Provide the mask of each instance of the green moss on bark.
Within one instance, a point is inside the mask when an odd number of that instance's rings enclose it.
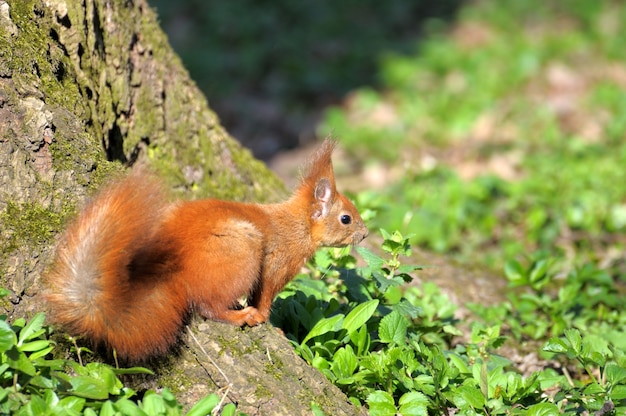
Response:
[[[34,202],[28,202],[20,204],[13,201],[8,201],[5,210],[0,213],[0,223],[5,231],[4,237],[0,242],[2,257],[0,257],[0,268],[5,269],[8,259],[18,248],[39,246],[52,244],[55,236],[64,223],[66,218],[72,211],[71,207],[64,207],[59,211],[46,207]],[[3,280],[0,284],[4,287],[10,287],[10,282]],[[6,273],[1,274],[6,277]]]

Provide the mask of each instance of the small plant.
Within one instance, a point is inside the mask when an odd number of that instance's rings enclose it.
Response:
[[[624,414],[626,410],[626,357],[624,351],[616,349],[600,337],[592,335],[583,337],[577,329],[570,328],[564,331],[564,337],[553,337],[543,346],[544,351],[567,357],[568,361],[575,360],[580,368],[586,373],[587,378],[576,378],[568,377],[566,384],[561,385],[562,390],[557,393],[555,400],[564,403],[562,410],[578,411],[582,409],[599,412],[599,414]]]

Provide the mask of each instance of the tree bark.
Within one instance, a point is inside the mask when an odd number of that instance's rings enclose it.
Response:
[[[0,0],[0,247],[0,283],[13,294],[3,306],[9,317],[28,316],[43,309],[40,297],[40,276],[52,258],[55,239],[85,198],[105,180],[133,163],[145,163],[164,176],[173,189],[189,199],[205,196],[264,202],[286,196],[283,185],[259,162],[229,137],[170,47],[146,0]],[[268,325],[246,330],[211,322],[195,323],[184,338],[181,353],[160,368],[158,377],[147,382],[149,387],[168,387],[176,393],[180,401],[189,406],[204,395],[225,387],[227,401],[237,402],[240,410],[249,414],[310,414],[311,403],[316,403],[329,415],[358,413],[339,390],[296,356],[288,342]]]

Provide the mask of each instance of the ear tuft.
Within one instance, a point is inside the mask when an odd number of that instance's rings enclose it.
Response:
[[[334,140],[326,139],[315,153],[309,160],[307,164],[306,174],[304,176],[302,182],[307,183],[312,186],[322,179],[325,178],[330,181],[334,187],[334,176],[331,156],[336,143]]]

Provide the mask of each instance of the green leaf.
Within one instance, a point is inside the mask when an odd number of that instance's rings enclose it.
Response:
[[[302,344],[298,345],[296,345],[296,350],[301,357],[310,364],[312,362],[314,358],[313,353],[311,349],[308,345]]]
[[[435,394],[434,380],[432,376],[428,375],[418,375],[417,377],[413,377],[413,390],[416,390],[432,396]]]
[[[508,260],[505,265],[505,274],[508,280],[515,285],[520,285],[526,283],[525,272],[523,267],[518,261],[514,260]]]
[[[303,345],[309,340],[313,338],[327,333],[332,331],[336,331],[341,329],[341,325],[340,325],[344,318],[344,314],[339,314],[329,318],[324,318],[317,322],[302,342]]]
[[[330,250],[326,249],[322,249],[315,252],[314,258],[315,264],[318,268],[325,269],[329,269],[333,263],[333,259],[330,253]]]
[[[407,330],[410,324],[407,318],[406,318],[397,311],[395,310],[389,314],[382,318],[379,327],[379,337],[381,342],[388,343],[394,343],[397,345],[401,345],[405,343]]]
[[[565,337],[569,342],[575,354],[578,355],[581,353],[582,345],[582,338],[580,333],[577,329],[573,328],[569,328],[564,331]]]
[[[163,396],[158,395],[153,391],[147,391],[143,398],[141,406],[142,410],[149,415],[153,415],[162,414],[166,411],[166,407]]]
[[[481,408],[484,404],[484,397],[482,393],[478,388],[467,385],[462,385],[454,392],[453,399],[454,404],[464,411],[470,408],[476,409],[477,408]]]
[[[413,391],[404,394],[400,397],[399,402],[399,413],[403,416],[428,416],[428,407],[429,401],[428,397],[419,392]]]
[[[412,303],[405,299],[404,298],[401,302],[393,306],[393,308],[402,314],[402,315],[411,319],[415,319],[419,316],[423,314],[423,310],[421,307],[413,305]]]
[[[44,331],[42,328],[45,320],[45,315],[43,312],[39,312],[32,318],[24,328],[20,331],[19,336],[18,345],[22,345],[23,342],[32,338],[40,336]]]
[[[72,393],[77,396],[87,398],[87,399],[104,400],[109,397],[109,392],[106,383],[93,377],[81,375],[70,378],[70,382],[72,386]]]
[[[174,407],[178,405],[178,403],[175,396],[174,395],[168,388],[164,388],[161,392],[160,394],[170,407]],[[133,394],[134,396],[134,391]]]
[[[231,403],[227,403],[223,408],[221,414],[221,416],[235,416],[236,412],[237,409],[235,404]]]
[[[610,397],[613,401],[618,402],[622,400],[626,399],[626,385],[618,385],[613,387],[610,391]]]
[[[529,281],[535,289],[536,288],[541,287],[544,282],[542,282],[547,276],[547,271],[550,265],[547,259],[541,259],[536,262],[533,266],[529,276]]]
[[[110,400],[106,400],[103,404],[100,410],[99,415],[100,416],[117,416],[118,412],[116,412],[116,411],[113,404]]]
[[[380,269],[373,271],[371,275],[374,280],[378,285],[378,290],[383,293],[387,291],[390,286],[398,286],[403,284],[399,279],[389,278],[384,274],[380,272]]]
[[[581,288],[581,284],[567,284],[567,285],[559,289],[558,295],[558,299],[561,304],[565,305],[569,305],[576,300],[579,295]]]
[[[26,324],[26,320],[23,318],[18,318],[13,321],[13,326],[16,328],[23,328]]]
[[[220,401],[219,395],[214,394],[209,394],[196,403],[185,416],[204,416],[210,414],[213,409],[217,406]]]
[[[409,274],[417,270],[423,270],[425,266],[417,265],[411,265],[403,264],[397,269],[397,273],[405,274]]]
[[[114,408],[120,412],[117,414],[121,414],[127,416],[142,416],[157,415],[160,413],[145,411],[140,408],[137,403],[127,399],[119,399],[114,404]]]
[[[50,345],[50,341],[46,340],[35,340],[37,341],[28,342],[18,347],[19,350],[25,352],[29,352],[42,350]]]
[[[373,253],[373,252],[366,248],[361,246],[356,246],[356,250],[361,256],[365,261],[370,268],[375,269],[381,269],[384,264],[384,260]]]
[[[36,369],[32,363],[25,354],[17,349],[16,347],[6,351],[7,362],[11,368],[22,372],[30,376],[34,376],[36,373]]]
[[[0,352],[4,352],[10,350],[17,342],[17,338],[15,333],[8,323],[2,319],[0,322]]]
[[[452,365],[453,365],[463,374],[471,374],[471,372],[464,360],[458,355],[455,353],[449,353],[448,357]]]
[[[48,346],[48,347],[37,351],[32,353],[28,356],[31,361],[34,361],[49,354],[54,348],[53,344]]]
[[[606,391],[605,390],[602,386],[595,382],[592,382],[585,387],[584,390],[585,395],[593,396],[599,394],[603,393]]]
[[[587,334],[582,342],[582,354],[585,359],[592,361],[595,366],[602,367],[605,365],[607,356],[611,354],[611,352],[607,340],[601,336],[593,334]]]
[[[59,399],[56,393],[50,389],[44,389],[41,395],[48,406],[52,406],[56,405],[59,401]]]
[[[532,406],[528,408],[526,415],[529,416],[557,416],[561,414],[557,406],[551,403],[539,403]]]
[[[552,337],[543,347],[543,351],[554,353],[558,353],[562,354],[567,353],[570,349],[568,345],[561,339],[556,337]]]
[[[395,416],[397,410],[392,396],[387,392],[378,390],[368,395],[366,400],[368,404],[369,408],[369,414],[372,416]]]
[[[392,235],[385,229],[380,228],[382,229],[379,230],[384,240],[388,240],[392,239]],[[398,232],[397,230],[396,232]]]
[[[30,415],[42,415],[47,413],[47,406],[44,400],[40,397],[33,395],[31,395],[27,404],[21,409],[20,413]]]
[[[314,402],[311,402],[311,410],[313,414],[313,416],[326,416],[322,409]]]
[[[483,361],[480,368],[480,375],[479,384],[481,392],[484,398],[487,399],[489,398],[489,379],[487,366],[487,362]]]
[[[357,355],[360,356],[369,350],[371,340],[370,335],[366,326],[363,326],[357,331],[350,335],[350,339],[352,343],[356,346],[357,350]]]
[[[311,362],[311,365],[319,370],[327,369],[330,368],[330,364],[328,360],[323,357],[319,356],[316,355]]]
[[[103,384],[109,394],[118,395],[122,386],[113,369],[111,366],[101,363],[89,363],[84,367],[87,373],[80,373],[85,374]]]
[[[607,381],[612,384],[619,384],[622,380],[626,379],[626,368],[621,367],[614,363],[610,363],[605,366],[604,375]]]
[[[500,348],[507,340],[507,337],[505,336],[499,336],[491,340],[490,344],[491,348],[496,349]]]
[[[447,324],[449,325],[443,325],[442,329],[444,333],[456,336],[462,336],[463,332],[455,326],[451,325]],[[506,340],[506,337],[502,337],[505,338]]]
[[[74,396],[69,396],[59,400],[58,405],[59,408],[69,409],[78,412],[82,411],[85,405],[86,399]]]
[[[353,375],[358,366],[358,362],[353,350],[351,346],[348,345],[344,347],[337,350],[333,357],[333,361],[331,365],[331,369],[338,379],[347,378]]]
[[[10,368],[10,366],[6,363],[0,365],[0,375],[2,375],[6,370]]]
[[[378,299],[374,299],[358,305],[351,312],[347,314],[342,324],[342,328],[346,329],[349,335],[358,330],[369,320],[376,310],[379,303]]]
[[[13,391],[12,387],[8,387],[4,388],[0,388],[0,402],[4,402],[8,395],[12,393]]]
[[[83,416],[107,416],[106,409],[110,409],[111,405],[107,406],[103,406],[99,413],[98,413],[93,409],[89,407],[85,408],[83,412]],[[110,402],[106,402],[105,405],[108,403],[110,404]],[[110,414],[112,413],[107,413]]]
[[[152,375],[155,373],[149,369],[142,367],[130,367],[128,368],[118,368],[112,369],[115,374],[118,375],[139,374],[143,374]]]

